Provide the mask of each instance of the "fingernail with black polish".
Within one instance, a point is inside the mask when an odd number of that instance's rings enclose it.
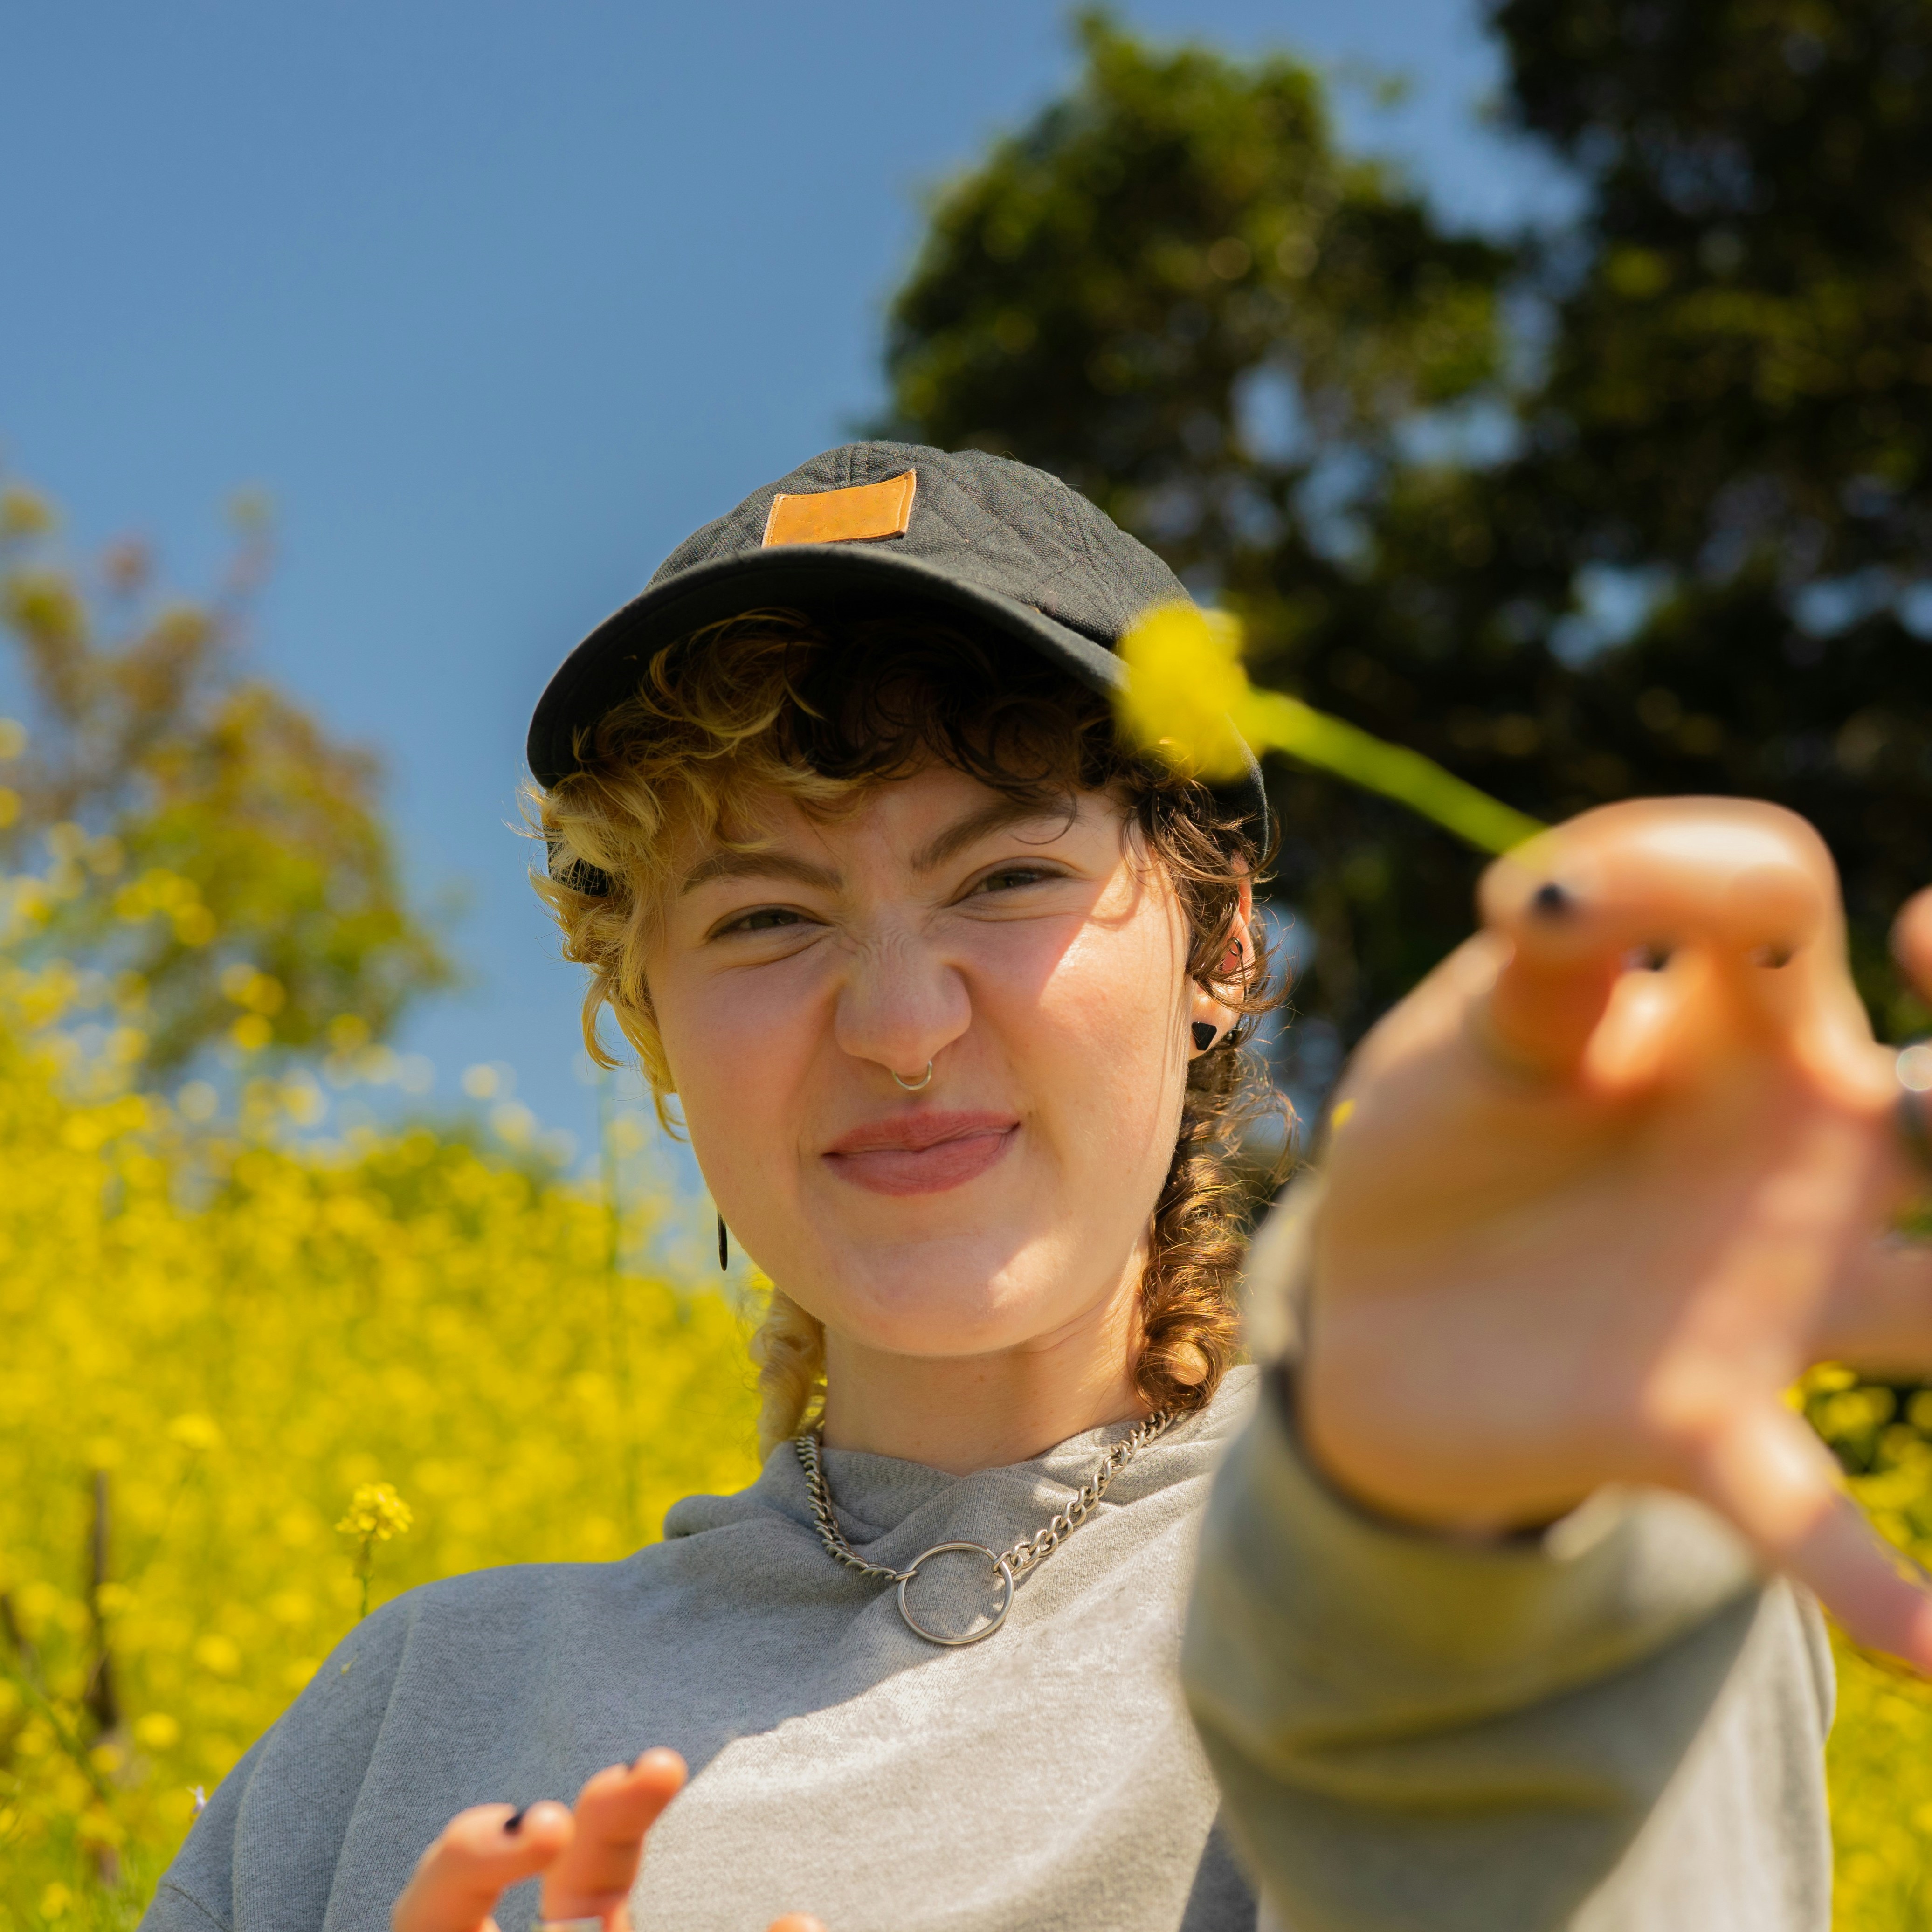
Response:
[[[506,1835],[515,1835],[519,1832],[529,1808],[526,1805],[519,1808],[504,1822],[502,1829]]]

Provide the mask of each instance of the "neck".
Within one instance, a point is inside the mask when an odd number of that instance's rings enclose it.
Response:
[[[886,1354],[828,1329],[826,1339],[826,1385],[824,1438],[828,1445],[914,1460],[956,1475],[1030,1460],[1070,1437],[1111,1423],[1143,1417],[1148,1409],[1134,1388],[1129,1366],[1140,1339],[1137,1313],[1138,1262],[1121,1288],[1052,1334],[1009,1349],[968,1357],[931,1358]]]

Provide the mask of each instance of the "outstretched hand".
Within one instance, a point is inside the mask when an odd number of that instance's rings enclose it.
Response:
[[[640,1864],[647,1832],[686,1781],[686,1767],[676,1752],[660,1749],[647,1751],[632,1764],[608,1766],[586,1782],[573,1808],[548,1800],[520,1811],[503,1804],[476,1806],[458,1814],[424,1853],[392,1911],[392,1932],[498,1932],[492,1913],[503,1890],[540,1872],[544,1874],[539,1916],[544,1922],[600,1918],[605,1932],[632,1932],[628,1900]],[[773,1922],[768,1932],[824,1932],[820,1922],[807,1916],[788,1914]]]
[[[1932,1251],[1898,1240],[1893,1222],[1932,1185],[1898,1130],[1895,1052],[1875,1044],[1850,977],[1836,875],[1823,844],[1805,821],[1776,808],[1734,800],[1636,802],[1595,811],[1536,839],[1490,869],[1480,893],[1484,926],[1368,1036],[1336,1097],[1317,1228],[1298,1405],[1310,1454],[1342,1486],[1383,1510],[1423,1523],[1489,1529],[1550,1519],[1606,1483],[1660,1484],[1699,1497],[1732,1521],[1768,1562],[1811,1587],[1857,1640],[1932,1671],[1932,1598],[1864,1522],[1828,1453],[1784,1400],[1794,1380],[1821,1360],[1910,1376],[1932,1370]],[[1932,893],[1900,915],[1897,949],[1921,988],[1932,988]]]

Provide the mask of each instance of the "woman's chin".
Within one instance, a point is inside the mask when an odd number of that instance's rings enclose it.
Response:
[[[863,1346],[888,1353],[920,1357],[974,1356],[1020,1345],[1061,1318],[1056,1305],[1066,1295],[1066,1271],[1063,1256],[1054,1264],[1007,1244],[959,1238],[896,1244],[886,1250],[856,1245],[828,1273],[832,1286],[814,1312]]]

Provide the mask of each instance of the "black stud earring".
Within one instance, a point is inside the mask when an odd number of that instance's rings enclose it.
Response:
[[[1198,1021],[1192,1023],[1191,1031],[1195,1046],[1198,1051],[1204,1052],[1214,1046],[1219,1036],[1219,1029],[1210,1022]]]
[[[721,1212],[717,1216],[718,1250],[718,1265],[722,1272],[728,1270],[729,1260],[728,1236],[726,1226]]]

